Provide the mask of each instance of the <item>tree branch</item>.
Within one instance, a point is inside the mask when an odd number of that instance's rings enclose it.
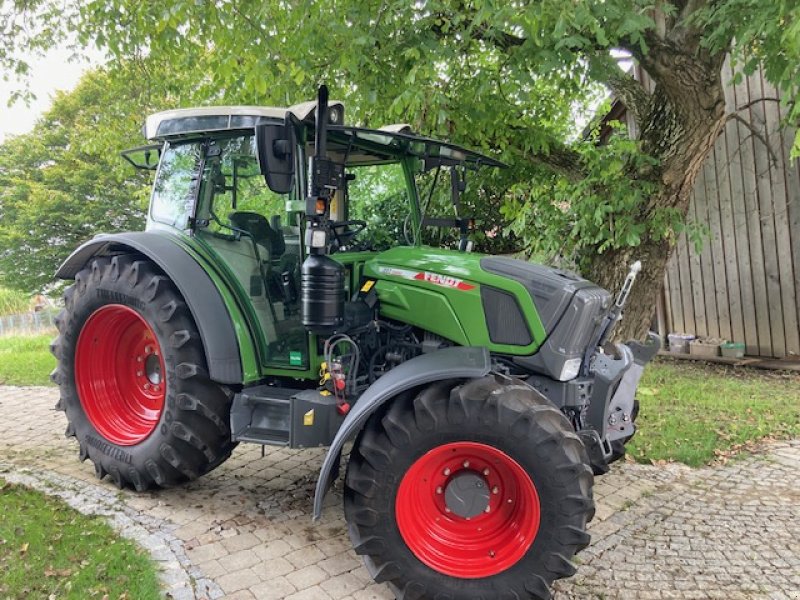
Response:
[[[538,153],[527,155],[524,156],[530,162],[547,168],[564,177],[574,184],[585,178],[586,174],[581,163],[581,159],[579,154],[573,150],[560,144],[552,144],[548,150]]]
[[[770,145],[767,139],[762,132],[756,129],[752,124],[737,113],[729,113],[725,121],[735,120],[745,126],[749,130],[750,134],[761,142],[765,147],[773,166],[777,169],[779,166],[779,161],[777,156]]]
[[[645,120],[650,108],[651,97],[639,81],[629,74],[621,69],[613,57],[606,54],[589,57],[590,66],[599,80],[603,81],[611,91],[627,108],[633,116],[637,124],[641,125]]]
[[[740,112],[749,108],[752,106],[761,102],[768,102],[768,101],[780,103],[782,99],[775,97],[765,97],[761,98],[757,98],[737,107],[734,112]]]

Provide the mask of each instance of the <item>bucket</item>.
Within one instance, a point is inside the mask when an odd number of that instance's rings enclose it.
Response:
[[[703,339],[695,339],[690,344],[690,354],[703,357],[716,357],[720,355],[720,346],[723,341],[718,339],[705,338]]]
[[[740,342],[729,342],[723,344],[720,346],[721,352],[723,357],[734,358],[743,358],[745,354],[745,344]]]
[[[670,333],[668,336],[669,350],[671,353],[682,354],[689,354],[689,343],[696,338],[694,335],[683,333]]]

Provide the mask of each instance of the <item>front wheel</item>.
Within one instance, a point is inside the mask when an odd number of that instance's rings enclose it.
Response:
[[[553,580],[574,574],[570,559],[590,541],[585,526],[593,515],[592,474],[584,448],[565,417],[548,401],[524,383],[496,376],[466,382],[443,382],[427,387],[414,398],[394,401],[385,412],[373,416],[356,441],[348,467],[345,489],[345,513],[353,543],[376,581],[386,581],[401,598],[473,599],[488,598],[548,598]]]
[[[197,478],[225,461],[233,449],[229,428],[230,399],[226,389],[208,378],[203,346],[194,320],[176,287],[153,263],[127,255],[95,258],[76,275],[75,284],[65,291],[65,308],[56,319],[59,335],[50,346],[59,363],[51,378],[60,385],[60,399],[55,408],[65,411],[68,422],[66,434],[78,438],[81,460],[91,459],[99,479],[109,475],[120,488],[128,486],[141,490],[153,487],[167,487]]]

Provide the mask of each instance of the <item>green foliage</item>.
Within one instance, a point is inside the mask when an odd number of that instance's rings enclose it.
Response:
[[[61,598],[79,600],[90,598],[133,598],[145,600],[161,598],[155,563],[130,541],[120,539],[102,518],[82,515],[61,501],[21,486],[10,484],[0,479],[0,558],[0,595],[4,598]]]
[[[723,459],[761,439],[795,437],[800,434],[800,378],[795,374],[760,371],[753,369],[690,364],[668,361],[656,361],[646,368],[637,395],[641,405],[637,425],[639,430],[629,446],[629,452],[636,460],[644,462],[664,460],[682,462],[691,466],[700,466],[716,459]]]
[[[0,285],[28,292],[40,291],[51,282],[55,269],[79,244],[99,233],[143,229],[151,176],[149,172],[135,170],[118,155],[121,150],[142,144],[140,129],[144,117],[149,111],[178,102],[188,81],[177,73],[152,75],[152,70],[160,65],[154,62],[131,61],[107,70],[99,70],[86,74],[73,92],[57,92],[52,106],[29,133],[11,138],[0,146]],[[154,76],[159,81],[148,82]]]
[[[761,65],[768,80],[783,90],[782,102],[786,110],[788,121],[798,128],[792,153],[793,158],[800,156],[800,70],[800,3],[796,1],[725,0],[711,4],[697,13],[696,20],[707,30],[706,46],[715,50],[727,48],[733,38],[733,63],[741,67],[743,74],[751,74]]]
[[[85,77],[74,93],[57,95],[52,108],[30,133],[10,139],[0,147],[0,281],[5,286],[30,292],[38,291],[52,279],[54,269],[77,245],[101,231],[141,228],[147,179],[130,172],[119,159],[114,142],[119,140],[120,115],[113,110],[123,100],[117,96],[119,89],[109,89],[109,79],[100,72]],[[104,118],[102,136],[96,136],[97,118]]]
[[[7,36],[34,51],[71,34],[83,45],[96,44],[116,59],[150,66],[117,78],[103,99],[120,98],[114,108],[120,115],[143,114],[156,97],[166,106],[221,103],[284,105],[313,97],[317,83],[329,83],[333,97],[347,101],[348,121],[370,126],[409,121],[415,131],[447,138],[499,156],[511,169],[474,176],[464,201],[465,213],[477,216],[484,232],[475,235],[480,250],[509,253],[523,246],[537,255],[562,255],[579,264],[603,251],[673,238],[683,228],[684,208],[659,208],[658,196],[666,184],[659,174],[660,155],[617,136],[601,150],[582,131],[608,84],[624,97],[626,76],[610,52],[621,47],[641,60],[659,44],[658,31],[678,23],[703,25],[704,46],[717,53],[733,46],[748,70],[761,61],[770,80],[782,87],[792,119],[798,121],[800,38],[797,3],[748,0],[686,3],[645,0],[502,2],[495,0],[364,1],[288,3],[279,0],[189,1],[92,0],[87,2],[40,0],[25,3],[22,12],[51,37],[25,33],[7,0],[1,6],[11,14]],[[102,220],[71,209],[60,214],[76,185],[65,191],[52,184],[30,191],[19,181],[9,198],[31,199],[63,222],[26,246],[26,231],[37,230],[34,217],[19,210],[17,235],[0,238],[1,248],[17,248],[41,259],[18,287],[36,287],[72,242],[99,229],[123,225]],[[19,58],[19,44],[0,45],[0,65],[24,77],[27,68]],[[87,99],[99,126],[96,137],[114,145],[121,139],[104,131],[111,112]],[[11,286],[9,259],[0,258],[0,280]],[[385,244],[399,233],[374,225]],[[659,132],[660,122],[639,123],[639,131]],[[425,232],[448,244],[453,232]],[[374,202],[388,219],[392,203]],[[108,200],[111,213],[124,202],[119,198]],[[127,81],[139,95],[133,99],[121,81]],[[16,146],[11,155],[25,156],[27,148]],[[37,181],[35,168],[21,178]],[[70,232],[64,244],[55,231]],[[93,154],[91,164],[107,165]]]
[[[615,135],[604,146],[598,146],[592,137],[573,144],[585,168],[586,176],[575,183],[551,173],[541,173],[536,186],[517,185],[503,207],[503,214],[512,222],[511,229],[525,240],[526,246],[541,255],[571,259],[578,262],[594,253],[630,246],[638,246],[644,238],[653,239],[674,238],[682,228],[682,215],[674,209],[662,208],[648,208],[648,198],[657,191],[653,181],[638,178],[637,174],[655,166],[657,162],[640,151],[640,143],[621,135]],[[542,223],[550,231],[542,236]],[[628,185],[616,185],[625,179]]]
[[[348,186],[350,218],[364,220],[368,225],[366,230],[357,237],[357,241],[377,250],[381,250],[406,243],[406,231],[413,240],[410,223],[406,220],[410,213],[403,170],[400,164],[369,166],[351,169],[356,178]]]
[[[0,316],[4,315],[17,314],[25,312],[30,308],[31,300],[27,295],[19,291],[0,287]]]
[[[48,334],[30,336],[18,336],[0,337],[0,385],[39,386],[53,385],[48,376],[56,366],[56,361],[49,350],[50,341],[55,337],[56,333]]]

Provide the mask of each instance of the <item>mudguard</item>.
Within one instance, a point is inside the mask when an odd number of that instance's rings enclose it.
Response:
[[[323,501],[329,487],[331,476],[340,458],[341,451],[346,441],[360,430],[372,414],[382,405],[398,394],[415,387],[446,379],[476,378],[486,376],[491,370],[491,361],[488,349],[480,347],[452,347],[421,355],[401,364],[379,379],[362,394],[339,428],[324,459],[317,483],[314,502],[314,521],[321,516]]]
[[[149,258],[173,281],[185,300],[193,316],[201,337],[209,370],[210,378],[220,383],[237,384],[242,383],[243,375],[238,343],[235,335],[233,322],[216,286],[198,262],[167,234],[146,232],[130,232],[97,236],[82,245],[71,254],[55,273],[57,279],[72,279],[93,256],[106,255],[133,250]]]

